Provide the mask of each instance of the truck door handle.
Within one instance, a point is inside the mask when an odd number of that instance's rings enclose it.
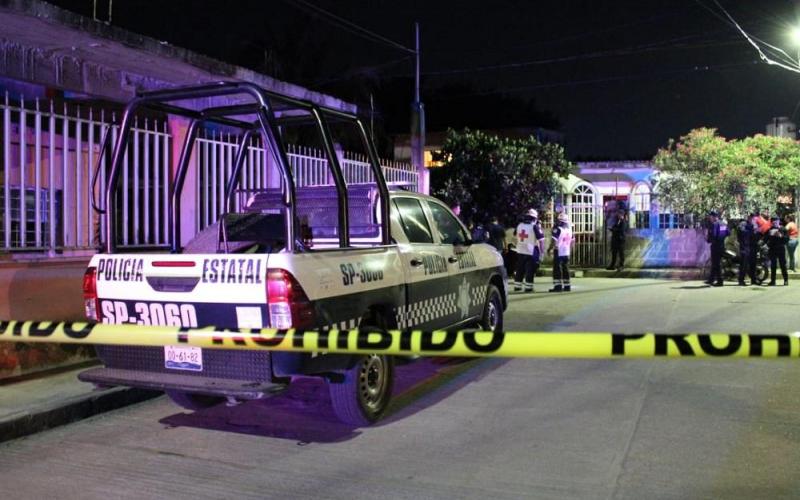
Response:
[[[412,258],[409,262],[411,266],[417,267],[423,264],[423,262],[421,259],[417,258]]]
[[[451,256],[448,258],[448,262],[451,263],[456,263],[458,262],[458,258],[455,256]]]

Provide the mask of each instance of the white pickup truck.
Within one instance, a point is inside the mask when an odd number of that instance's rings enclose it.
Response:
[[[476,326],[500,332],[507,300],[506,277],[501,256],[487,244],[471,244],[467,230],[444,204],[430,196],[386,188],[371,142],[358,119],[308,102],[285,98],[248,84],[224,83],[144,94],[128,105],[114,149],[103,206],[114,207],[119,164],[130,118],[142,105],[158,106],[178,100],[238,93],[252,97],[256,104],[185,112],[194,121],[223,120],[228,127],[237,124],[248,133],[258,133],[271,151],[285,179],[281,187],[254,190],[236,189],[241,151],[231,168],[227,197],[239,196],[239,210],[225,213],[184,245],[180,241],[180,194],[194,135],[191,127],[171,192],[170,248],[160,252],[131,252],[116,245],[117,224],[112,210],[104,211],[105,239],[102,252],[93,257],[84,278],[84,295],[88,319],[111,324],[170,325],[187,327],[337,329],[373,328],[430,330]],[[141,347],[98,346],[97,353],[105,366],[82,372],[80,379],[102,385],[123,385],[164,390],[179,405],[195,410],[224,401],[259,399],[279,393],[296,377],[322,377],[328,382],[335,415],[351,425],[367,425],[382,416],[391,395],[395,360],[388,356],[278,353],[216,349],[208,350],[187,346]],[[327,148],[333,184],[296,188],[281,140],[280,127],[304,117],[316,126],[324,144],[331,145],[326,117],[353,123],[361,135],[373,164],[374,183],[346,184],[332,148]],[[255,114],[255,122],[234,121],[230,115]],[[183,110],[169,103],[170,114]],[[273,111],[280,102],[283,115]],[[293,114],[284,112],[290,103]]]

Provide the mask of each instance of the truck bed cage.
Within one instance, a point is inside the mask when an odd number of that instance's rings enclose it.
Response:
[[[282,126],[313,125],[319,133],[338,197],[337,216],[339,228],[339,248],[350,247],[347,186],[336,154],[329,126],[330,122],[345,122],[355,125],[369,160],[379,193],[380,203],[382,245],[389,245],[389,194],[374,145],[363,124],[356,115],[318,105],[310,101],[289,96],[265,89],[248,82],[217,82],[205,84],[151,91],[141,92],[127,104],[122,115],[119,132],[113,148],[102,208],[94,200],[95,187],[100,170],[101,160],[97,163],[92,181],[93,205],[101,215],[106,238],[102,245],[106,253],[115,253],[117,234],[116,214],[110,208],[115,207],[120,177],[135,113],[142,107],[188,118],[190,123],[182,148],[170,193],[168,209],[168,229],[170,250],[174,253],[181,252],[180,229],[181,215],[180,198],[199,127],[208,122],[241,129],[244,133],[239,143],[225,191],[225,206],[229,207],[240,176],[250,138],[260,133],[265,148],[270,151],[283,179],[283,192],[282,209],[285,220],[285,239],[287,251],[296,252],[302,245],[296,245],[299,226],[296,211],[297,192],[294,179],[280,132]],[[247,103],[194,109],[190,107],[176,105],[175,102],[228,96],[240,96],[251,101]],[[107,133],[98,158],[102,159],[111,142],[111,134]]]

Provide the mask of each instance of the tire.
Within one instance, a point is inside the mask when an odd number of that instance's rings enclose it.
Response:
[[[755,273],[755,283],[759,285],[766,281],[770,274],[770,270],[769,261],[765,260],[761,260],[757,262]]]
[[[394,379],[394,365],[392,356],[372,354],[357,356],[354,366],[342,372],[344,380],[337,382],[330,381],[328,384],[333,410],[338,419],[344,423],[358,427],[370,425],[380,419],[387,407],[391,396]]]
[[[725,258],[727,259],[723,259],[722,266],[722,277],[724,281],[734,281],[738,279],[737,267],[734,266],[733,261],[729,258]]]
[[[502,299],[498,288],[493,284],[488,285],[487,297],[482,316],[479,325],[484,331],[503,332],[503,308]]]
[[[194,411],[205,409],[215,406],[225,401],[224,397],[192,393],[174,390],[166,390],[165,392],[167,395],[174,403],[183,408]]]

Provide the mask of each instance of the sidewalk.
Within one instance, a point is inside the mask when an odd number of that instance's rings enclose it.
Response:
[[[612,270],[607,270],[604,268],[587,268],[577,272],[579,276],[585,277],[604,278],[640,278],[663,279],[671,279],[687,281],[703,279],[702,270],[698,268],[624,268],[620,271]],[[788,274],[790,280],[800,279],[800,272],[796,271],[789,271]],[[780,270],[778,270],[778,281],[783,282],[780,274]]]
[[[78,373],[86,369],[85,365],[81,368],[52,374],[42,375],[22,381],[0,384],[0,442],[28,435],[95,415],[159,396],[162,393],[128,388],[97,389],[91,384],[80,382],[77,378]]]

